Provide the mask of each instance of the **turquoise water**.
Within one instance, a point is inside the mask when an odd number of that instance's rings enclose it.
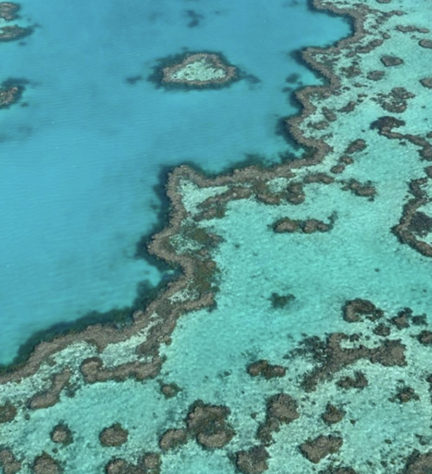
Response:
[[[138,282],[145,280],[156,286],[162,273],[144,260],[134,258],[137,241],[154,227],[162,204],[155,189],[163,184],[159,177],[163,168],[189,161],[209,172],[218,172],[254,154],[270,162],[280,160],[279,154],[290,149],[284,138],[275,134],[278,120],[297,111],[284,87],[320,83],[312,72],[297,62],[290,53],[308,45],[324,46],[350,33],[345,20],[310,11],[305,0],[298,2],[276,1],[270,2],[241,0],[234,2],[143,1],[132,0],[125,5],[115,2],[40,2],[25,0],[21,2],[23,18],[38,26],[23,44],[15,42],[1,44],[2,78],[26,78],[29,82],[23,98],[26,107],[16,106],[0,112],[1,129],[0,218],[1,251],[0,294],[2,331],[0,335],[0,363],[8,363],[31,334],[60,322],[71,322],[93,310],[102,311],[129,306],[135,297]],[[259,81],[242,80],[226,89],[214,91],[164,91],[147,80],[159,58],[182,52],[183,48],[221,52],[245,73],[257,77]],[[201,17],[197,27],[189,27],[192,9]],[[284,81],[290,74],[299,74],[298,81],[291,84]],[[126,78],[143,77],[132,85]]]

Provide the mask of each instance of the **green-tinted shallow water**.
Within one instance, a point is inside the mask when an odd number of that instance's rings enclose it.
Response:
[[[285,192],[279,204],[266,204],[258,191],[250,198],[230,200],[222,217],[206,219],[199,216],[200,204],[210,196],[222,198],[237,183],[222,179],[193,185],[194,178],[183,170],[184,178],[172,184],[171,191],[180,196],[187,215],[179,237],[170,237],[177,253],[198,263],[207,250],[216,264],[214,305],[182,314],[167,344],[160,344],[159,354],[164,360],[160,373],[150,379],[85,383],[79,368],[83,359],[97,355],[93,345],[79,342],[54,356],[55,364],[44,363],[34,376],[2,385],[0,404],[10,400],[19,410],[14,420],[0,425],[1,442],[22,462],[22,472],[30,472],[35,458],[45,451],[70,473],[103,472],[110,459],[121,458],[135,464],[144,452],[161,453],[160,473],[206,473],[259,472],[280,473],[420,473],[432,470],[431,393],[430,362],[431,350],[431,258],[418,252],[418,242],[430,242],[427,215],[413,220],[406,230],[417,238],[417,247],[402,243],[391,229],[399,223],[405,203],[413,198],[413,181],[422,178],[423,204],[415,211],[431,212],[427,191],[431,188],[426,172],[431,90],[419,82],[431,74],[432,49],[418,44],[421,39],[432,39],[432,33],[419,30],[432,24],[432,4],[398,0],[383,3],[370,0],[366,4],[365,37],[327,53],[334,60],[332,70],[342,83],[325,97],[313,93],[308,97],[315,109],[299,126],[303,136],[322,140],[331,147],[320,164],[296,169],[291,181],[301,183],[312,172],[334,177],[328,184],[303,182],[304,200],[294,205]],[[165,430],[191,425],[191,405],[196,401],[230,408],[229,416],[219,416],[217,423],[206,418],[200,432],[189,428],[187,444],[161,451],[160,440]],[[149,337],[143,329],[121,343],[111,344],[98,355],[108,368],[138,359],[135,348]],[[49,375],[70,367],[70,383],[60,394],[60,401],[49,408],[27,409],[28,399],[49,386]],[[335,225],[324,232],[275,233],[273,224],[283,217],[302,222],[313,218],[327,223],[331,215]],[[99,437],[101,430],[118,422],[129,432],[127,443],[117,447],[102,447]],[[247,367],[261,358],[286,369],[283,377],[250,376]],[[239,452],[260,445],[269,456],[249,469],[239,462]],[[209,249],[185,231],[186,225],[209,230],[221,239]],[[65,447],[50,441],[51,430],[60,422],[67,423],[74,440]],[[405,123],[392,130],[405,136],[378,134],[377,118],[390,115]],[[234,429],[235,435],[221,447],[205,449],[202,436],[219,434]],[[364,304],[350,323],[345,303],[356,299],[369,300],[384,313]],[[290,396],[296,408],[271,408],[271,397],[280,393]],[[341,419],[329,424],[322,416],[329,402],[342,412]],[[165,398],[159,389],[162,383],[175,383],[181,390],[171,398]],[[196,287],[170,297],[179,306],[186,298],[197,299]],[[286,192],[288,179],[273,178],[267,189]],[[344,155],[353,159],[340,174],[333,168]],[[385,67],[381,58],[396,55],[403,63]],[[272,422],[269,439],[258,431],[267,420]],[[343,8],[354,5],[354,1],[334,0],[329,4]],[[256,174],[243,179],[244,189],[256,185]],[[364,140],[358,150],[346,150],[355,140]],[[385,72],[380,80],[370,79],[372,70]],[[322,435],[314,453],[307,447]],[[129,465],[124,472],[158,472],[149,470],[138,471]],[[368,185],[371,196],[357,195]],[[326,58],[317,52],[314,57],[322,61]]]

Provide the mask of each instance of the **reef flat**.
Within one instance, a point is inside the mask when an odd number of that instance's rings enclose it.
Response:
[[[182,270],[180,278],[168,284],[144,312],[136,312],[130,327],[116,328],[98,325],[38,345],[26,362],[1,376],[0,407],[1,460],[4,472],[244,472],[414,473],[431,470],[431,375],[428,364],[432,342],[430,291],[430,159],[429,67],[432,51],[429,47],[431,13],[415,1],[369,1],[360,6],[352,0],[314,1],[315,7],[352,18],[354,35],[327,49],[307,48],[302,58],[327,79],[327,85],[299,89],[296,94],[303,107],[302,115],[286,120],[287,129],[308,150],[302,158],[268,168],[252,166],[210,179],[184,165],[170,173],[166,189],[171,203],[169,227],[154,236],[148,251]]]

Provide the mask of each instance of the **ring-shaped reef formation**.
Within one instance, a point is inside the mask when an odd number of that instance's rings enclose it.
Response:
[[[295,95],[303,107],[301,114],[286,120],[286,128],[306,150],[304,157],[267,168],[256,166],[235,170],[230,174],[209,178],[184,165],[171,172],[166,188],[171,204],[169,225],[151,239],[148,252],[182,270],[178,279],[169,283],[143,311],[136,311],[129,326],[118,328],[98,324],[39,343],[26,361],[0,376],[0,461],[5,472],[56,472],[78,468],[73,449],[84,449],[82,426],[73,422],[76,409],[89,413],[87,405],[73,406],[73,400],[89,401],[95,432],[88,438],[106,472],[159,472],[189,452],[212,462],[220,451],[221,472],[280,472],[280,465],[290,472],[355,473],[415,473],[432,471],[431,393],[432,377],[428,370],[432,340],[426,283],[430,270],[430,179],[431,143],[428,76],[432,52],[428,46],[432,13],[415,0],[369,0],[359,5],[355,0],[313,1],[314,7],[351,18],[353,35],[328,48],[305,48],[301,58],[326,79],[325,85],[300,88]],[[186,340],[188,321],[203,321],[204,329],[221,320],[220,331],[211,335],[220,345],[229,327],[230,347],[244,364],[227,367],[220,373],[225,389],[222,394],[194,368],[200,394],[193,391],[189,380],[163,368],[201,347],[197,344],[180,347]],[[141,420],[145,407],[135,402],[144,390],[147,397],[158,397],[158,408],[147,420],[147,425],[138,427],[120,410],[112,412],[91,405],[95,392],[110,403],[113,391],[127,392],[129,405]],[[276,288],[269,286],[288,257],[303,261],[289,287]],[[234,302],[247,312],[248,323],[231,329]],[[235,340],[249,329],[253,317],[262,329],[252,335],[259,349],[249,350],[250,339]],[[234,391],[235,396],[225,399],[232,377],[247,388]],[[113,435],[118,446],[103,446],[98,436]],[[248,258],[260,261],[260,273],[249,273]],[[211,369],[218,361],[205,359],[200,371]],[[311,282],[317,286],[305,297],[301,287]],[[235,296],[227,310],[224,302],[234,287]],[[267,295],[253,293],[257,279]],[[44,428],[32,435],[43,417]],[[206,346],[206,331],[199,337]],[[160,416],[159,425],[150,422]]]
[[[188,52],[181,54],[175,55],[160,59],[150,78],[158,86],[162,86],[166,88],[200,89],[219,88],[228,86],[240,78],[239,70],[227,61],[221,53],[209,52]]]

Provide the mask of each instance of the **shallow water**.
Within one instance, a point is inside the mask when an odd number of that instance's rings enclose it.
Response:
[[[153,286],[159,282],[162,273],[146,261],[134,258],[136,245],[142,235],[149,233],[156,223],[161,203],[154,189],[163,185],[159,178],[162,169],[189,161],[209,172],[217,172],[245,159],[248,154],[259,155],[268,161],[279,161],[279,153],[290,149],[283,137],[275,135],[278,119],[298,111],[284,87],[319,83],[312,72],[296,61],[290,53],[308,45],[324,46],[349,33],[349,25],[342,19],[310,11],[305,0],[293,2],[282,0],[270,2],[241,0],[233,3],[222,0],[208,2],[130,1],[126,7],[118,2],[50,2],[22,0],[22,16],[39,27],[21,43],[1,43],[2,79],[23,78],[29,81],[22,101],[27,107],[16,106],[1,112],[0,230],[1,245],[0,254],[0,319],[3,329],[0,335],[0,363],[8,363],[31,334],[57,323],[71,322],[93,310],[103,311],[129,306],[135,297],[138,282],[148,280]],[[159,59],[184,49],[221,51],[228,60],[260,81],[242,80],[225,89],[213,91],[167,91],[146,80]],[[291,73],[300,75],[294,84],[284,81]],[[194,27],[187,26],[193,19],[192,8],[199,23]],[[143,76],[133,86],[125,79]]]

